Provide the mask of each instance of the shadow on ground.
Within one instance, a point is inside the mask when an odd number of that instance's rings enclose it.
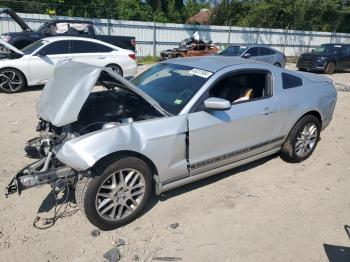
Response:
[[[140,216],[141,216],[149,211],[160,201],[165,201],[173,197],[190,192],[197,189],[211,184],[226,178],[256,167],[261,165],[277,157],[277,155],[273,155],[247,164],[212,176],[192,183],[169,191],[162,194],[160,196],[152,195],[149,200]],[[75,214],[78,210],[76,204],[74,195],[74,191],[70,190],[69,189],[68,194],[66,190],[63,195],[58,199],[55,198],[55,195],[51,192],[48,194],[41,204],[37,212],[38,216],[33,224],[37,223],[41,219],[44,224],[48,221],[47,225],[52,224],[52,225],[45,227],[45,225],[40,227],[35,226],[40,229],[45,229],[54,225],[55,222],[60,218],[64,218],[71,215]],[[44,213],[45,218],[39,217]]]

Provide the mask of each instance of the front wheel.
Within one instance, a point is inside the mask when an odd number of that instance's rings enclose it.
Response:
[[[93,177],[81,177],[76,185],[75,195],[77,203],[80,209],[91,223],[102,230],[112,230],[129,223],[135,219],[141,212],[150,196],[152,189],[152,174],[150,169],[144,161],[134,157],[126,157],[117,160],[104,169],[100,175]]]
[[[283,159],[288,162],[297,163],[309,158],[316,147],[320,136],[321,124],[320,120],[316,117],[312,115],[306,115],[297,122],[291,131],[287,139],[283,145],[280,154]]]
[[[0,90],[6,93],[15,93],[21,91],[26,85],[26,81],[24,76],[19,70],[12,68],[6,68],[0,70]]]
[[[335,71],[336,64],[333,62],[329,62],[326,67],[324,72],[327,74],[333,74]]]

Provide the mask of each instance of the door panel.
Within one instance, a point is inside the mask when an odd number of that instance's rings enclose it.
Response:
[[[32,82],[38,84],[42,84],[46,83],[51,76],[53,72],[54,68],[57,63],[58,62],[62,60],[71,60],[72,56],[68,54],[59,54],[61,55],[56,55],[36,56],[32,56],[29,60],[28,65],[31,78]]]
[[[69,53],[69,40],[63,40],[61,41],[57,41],[49,43],[43,46],[36,54],[31,56],[28,62],[28,68],[30,73],[31,79],[33,84],[42,84],[46,83],[49,78],[50,78],[55,66],[59,61],[64,60],[71,60],[72,56]]]
[[[191,175],[198,174],[239,160],[269,149],[271,139],[275,139],[276,133],[274,130],[278,114],[278,106],[274,97],[261,99],[237,104],[233,104],[231,109],[227,111],[222,111],[208,112],[202,111],[189,114],[189,156],[191,167]]]

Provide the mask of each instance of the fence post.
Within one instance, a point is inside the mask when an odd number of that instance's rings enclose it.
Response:
[[[230,44],[231,29],[232,24],[232,20],[230,20],[229,29],[228,38],[227,42],[227,46],[231,45]]]
[[[155,14],[154,14],[153,29],[153,57],[155,60],[156,54],[156,25]]]

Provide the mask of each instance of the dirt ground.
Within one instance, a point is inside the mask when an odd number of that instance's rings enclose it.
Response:
[[[91,232],[94,228],[79,212],[74,213],[76,209],[73,202],[68,206],[63,206],[59,212],[60,216],[66,207],[64,214],[53,226],[43,230],[35,228],[33,223],[38,211],[41,218],[49,218],[53,216],[53,203],[48,186],[26,191],[19,197],[15,195],[7,199],[0,195],[0,261],[104,261],[103,254],[115,246],[118,240],[124,240],[125,244],[118,247],[123,261],[306,261],[350,261],[350,240],[345,229],[350,222],[350,92],[338,92],[338,100],[332,123],[321,135],[321,140],[311,158],[301,164],[287,164],[278,157],[270,157],[250,164],[174,190],[152,199],[143,215],[132,223],[122,228],[92,237]],[[26,140],[36,136],[35,129],[37,122],[35,110],[35,103],[40,93],[41,88],[31,88],[25,92],[12,95],[0,94],[0,188],[4,188],[17,171],[33,160],[25,158],[23,147]],[[350,79],[350,73],[341,73],[332,76],[338,81],[348,84]]]

